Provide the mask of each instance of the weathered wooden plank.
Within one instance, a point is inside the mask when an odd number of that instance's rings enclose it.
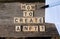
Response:
[[[0,37],[17,37],[15,38],[20,37],[43,37],[41,36],[45,37],[49,36],[47,37],[54,36],[58,36],[58,33],[56,29],[54,24],[47,23],[43,22],[42,24],[38,23],[39,24],[32,24],[34,23],[30,24],[25,23],[27,24],[14,24],[14,17],[23,17],[23,10],[21,10],[21,5],[20,4],[22,3],[1,3],[0,10]],[[45,11],[46,10],[39,8],[45,4],[43,3],[33,3],[36,4],[36,10],[34,10],[34,14],[33,17],[44,17],[45,18]],[[22,28],[24,27],[22,26],[30,26],[28,25],[33,26],[38,26],[38,32],[23,32]],[[42,27],[44,24],[45,28],[45,31],[44,32],[40,32],[39,30],[39,26],[41,25]],[[15,29],[19,28],[19,30],[21,26],[21,30],[20,31],[18,30],[20,32],[16,32]],[[32,3],[26,3],[27,5]],[[43,19],[44,22],[46,20],[44,19]],[[18,26],[17,28],[15,27]]]

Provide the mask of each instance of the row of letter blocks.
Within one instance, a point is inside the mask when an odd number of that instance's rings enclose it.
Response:
[[[34,24],[43,24],[44,22],[44,17],[34,17],[34,12],[36,9],[36,5],[35,4],[31,4],[27,3],[28,4],[21,4],[20,7],[23,12],[23,17],[14,17],[14,23],[17,24],[28,24],[28,26],[24,25],[26,26],[23,26],[22,30],[25,31],[31,31],[29,32],[34,31],[39,31],[37,30],[41,31],[45,31],[45,26],[43,25],[36,26],[36,25],[35,26],[30,24]],[[18,32],[21,31],[21,26],[17,26],[16,24],[15,30]],[[41,13],[41,12],[40,11],[40,13]],[[39,28],[39,29],[38,30],[38,28]]]

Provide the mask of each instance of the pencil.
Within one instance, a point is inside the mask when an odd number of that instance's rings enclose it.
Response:
[[[60,1],[58,2],[50,3],[50,4],[42,6],[41,8],[45,8],[52,7],[60,5]]]

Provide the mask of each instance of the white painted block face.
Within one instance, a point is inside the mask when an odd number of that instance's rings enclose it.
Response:
[[[14,23],[20,23],[20,20],[19,22],[20,18],[18,17],[14,17]]]
[[[26,8],[26,10],[35,10],[35,4],[30,4],[32,5],[27,5]]]
[[[42,25],[39,26],[40,32],[45,32],[45,26],[40,26]]]
[[[23,31],[29,31],[29,30],[28,26],[23,26]]]
[[[26,17],[33,17],[33,11],[23,11],[23,16]]]
[[[37,23],[44,23],[43,19],[45,18],[41,17],[37,17]]]
[[[34,23],[34,18],[28,18],[27,22],[30,23]]]
[[[21,30],[21,26],[15,26],[15,30],[16,32],[20,32]]]
[[[38,26],[23,26],[23,31],[26,32],[38,32]]]
[[[35,10],[36,9],[35,5],[36,6],[35,4],[31,4],[31,10]]]
[[[26,10],[26,4],[21,4],[21,10]]]

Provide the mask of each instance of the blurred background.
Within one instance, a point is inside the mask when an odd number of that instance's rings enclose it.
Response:
[[[50,7],[45,9],[45,22],[50,23],[54,23],[55,24],[57,29],[59,33],[60,36],[60,5],[58,5],[56,6]],[[58,4],[60,0],[46,0],[46,3],[44,4],[48,5],[49,4],[53,4],[57,2]]]

